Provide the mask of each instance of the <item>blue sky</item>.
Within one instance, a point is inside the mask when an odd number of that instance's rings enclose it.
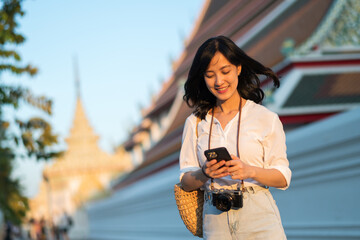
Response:
[[[133,1],[111,0],[98,1],[92,0],[26,0],[23,4],[26,15],[19,19],[19,30],[26,38],[26,42],[16,48],[22,57],[23,63],[30,63],[39,68],[39,73],[33,78],[25,76],[17,77],[2,75],[9,81],[18,82],[31,88],[36,95],[46,95],[54,101],[53,114],[49,120],[62,139],[68,135],[72,123],[76,98],[74,58],[77,58],[78,72],[82,102],[91,125],[100,138],[99,146],[109,152],[118,144],[125,140],[128,132],[140,119],[140,106],[148,106],[152,94],[159,90],[162,82],[168,79],[171,73],[171,59],[177,59],[184,47],[184,41],[189,35],[204,3],[204,0],[183,0],[179,1],[155,0],[137,0]],[[31,197],[37,193],[43,164],[28,160],[19,160],[15,176],[21,177],[25,187],[25,193]],[[25,106],[17,116],[32,116],[42,114],[38,111]],[[63,140],[60,147],[65,147]]]

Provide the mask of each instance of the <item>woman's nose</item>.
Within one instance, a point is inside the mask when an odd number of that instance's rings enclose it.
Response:
[[[222,76],[217,75],[216,77],[215,75],[215,85],[217,86],[221,86],[224,81]]]

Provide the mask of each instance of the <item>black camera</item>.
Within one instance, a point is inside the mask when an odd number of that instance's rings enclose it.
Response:
[[[218,190],[214,190],[212,193],[212,200],[213,206],[215,206],[218,210],[223,211],[225,212],[230,210],[231,209],[238,209],[243,207],[243,196],[241,190],[229,190],[222,189]]]

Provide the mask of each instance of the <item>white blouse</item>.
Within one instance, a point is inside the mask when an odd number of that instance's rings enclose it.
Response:
[[[285,190],[289,187],[291,178],[291,172],[286,153],[285,135],[282,124],[277,114],[258,104],[248,99],[243,107],[241,115],[239,145],[240,159],[247,164],[268,169],[278,169],[284,176],[287,183],[287,187],[281,188]],[[193,113],[186,120],[183,132],[180,156],[180,180],[185,172],[198,170],[205,163],[206,159],[204,151],[208,149],[208,145],[211,115],[207,114],[204,120],[198,123],[198,137],[196,133],[197,118]],[[238,128],[238,113],[233,119],[228,122],[223,130],[219,121],[214,117],[211,140],[211,148],[226,147],[230,154],[237,155],[236,141]],[[230,175],[219,179],[214,179],[214,188],[221,188],[236,189],[240,180],[232,180]],[[245,186],[258,185],[265,186],[252,179],[244,179]],[[204,186],[208,188],[210,183],[209,179]]]

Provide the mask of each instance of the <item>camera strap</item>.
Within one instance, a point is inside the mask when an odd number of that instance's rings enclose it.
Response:
[[[237,135],[237,154],[240,160],[239,142],[240,132],[241,110],[242,110],[242,99],[240,95],[239,112],[238,120]],[[211,149],[211,143],[212,127],[213,123],[215,106],[212,109],[212,114],[210,126],[209,137],[208,145],[208,149]],[[240,191],[244,192],[245,190],[244,182],[245,181],[241,180],[241,189],[240,188],[240,186],[238,186],[238,190],[242,190]],[[214,181],[212,177],[211,180],[210,189],[213,190],[214,188]]]

